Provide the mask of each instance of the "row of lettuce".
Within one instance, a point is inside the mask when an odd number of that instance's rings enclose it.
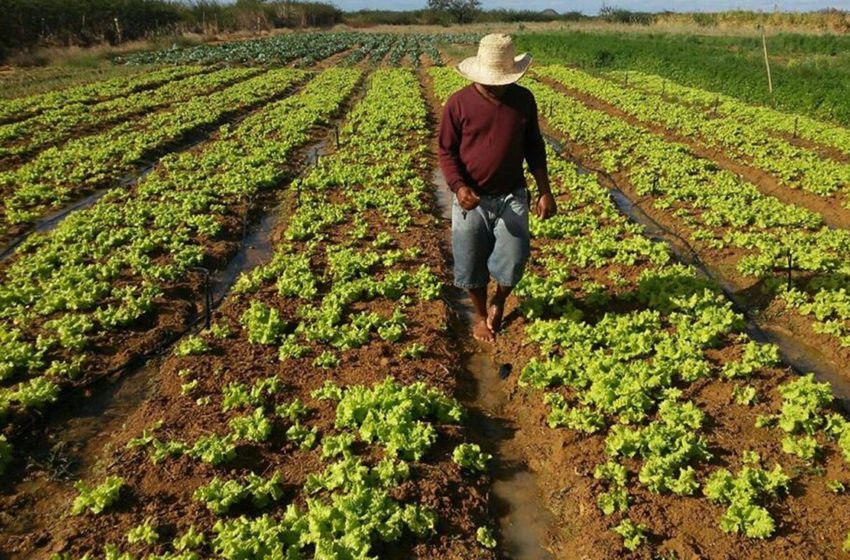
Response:
[[[186,76],[186,67],[169,67],[153,70],[142,68],[136,75],[116,77],[106,80],[101,80],[37,94],[10,99],[0,100],[0,123],[14,122],[23,120],[63,105],[89,104],[130,95],[143,90],[155,87],[173,80]]]
[[[133,188],[113,190],[90,208],[74,213],[50,233],[33,235],[20,247],[12,263],[0,273],[0,422],[9,423],[32,409],[43,409],[59,399],[62,387],[84,381],[91,371],[88,364],[105,341],[121,332],[126,342],[134,336],[132,326],[144,317],[157,316],[165,287],[185,277],[191,268],[202,265],[209,249],[232,232],[234,221],[241,230],[242,215],[234,215],[235,208],[262,191],[278,187],[296,161],[296,150],[312,139],[314,127],[328,122],[362,77],[358,70],[335,69],[324,72],[310,80],[297,94],[268,105],[233,127],[223,127],[215,138],[188,152],[169,154]],[[299,70],[278,70],[249,81],[240,95],[254,97],[282,93],[306,76]]]
[[[355,32],[335,32],[331,33],[297,33],[253,40],[140,53],[126,57],[127,64],[207,64],[221,62],[233,62],[262,64],[295,62],[306,67],[340,52],[351,51],[345,58],[346,63],[356,63],[366,58],[379,63],[389,52],[391,61],[395,63],[407,55],[415,66],[424,53],[433,65],[440,65],[442,61],[439,51],[440,44],[464,44],[477,42],[478,36],[473,34],[425,33],[400,34]]]
[[[833,148],[850,157],[850,129],[802,115],[783,112],[767,106],[752,105],[730,96],[679,84],[655,75],[629,71],[618,71],[610,74],[614,79],[621,80],[630,87],[637,88],[653,94],[658,94],[686,105],[699,108],[715,115],[732,118],[743,125],[769,133],[805,139],[818,145]]]
[[[43,151],[28,163],[0,175],[0,190],[4,195],[2,231],[13,225],[32,222],[50,210],[95,189],[113,186],[138,167],[142,158],[165,151],[191,134],[217,123],[226,117],[246,111],[255,106],[279,98],[308,76],[303,70],[281,69],[258,73],[255,69],[222,70],[218,75],[223,82],[238,81],[233,85],[206,95],[195,96],[166,110],[149,113],[137,120],[132,119],[99,133],[74,139]]]
[[[85,134],[151,111],[159,110],[179,102],[187,101],[198,95],[204,95],[251,75],[227,70],[207,74],[202,66],[177,67],[172,80],[152,88],[127,94],[120,97],[90,102],[64,102],[31,117],[14,122],[0,125],[0,169],[9,168],[47,146],[63,142],[74,136]]]
[[[466,413],[459,403],[427,382],[438,363],[427,343],[443,326],[416,312],[441,306],[441,281],[425,263],[439,247],[422,250],[421,235],[435,234],[430,201],[427,113],[417,79],[410,70],[377,70],[340,132],[342,145],[294,182],[287,226],[270,262],[242,275],[214,327],[183,340],[161,370],[179,378],[180,390],[163,390],[164,416],[130,441],[98,485],[78,485],[80,493],[72,506],[83,535],[99,526],[97,517],[110,516],[118,503],[137,523],[128,531],[107,531],[102,550],[73,550],[55,558],[147,558],[191,560],[199,558],[371,558],[390,547],[398,554],[443,528],[434,501],[420,483],[448,484],[435,471],[456,483],[487,469],[489,458],[477,445],[456,442],[448,452],[434,449],[452,432],[454,442]],[[496,545],[490,528],[485,524],[449,539],[455,557],[492,558],[486,548]],[[144,480],[174,471],[177,465],[188,484],[174,484],[168,497],[145,489]],[[160,511],[177,507],[187,512],[176,524],[156,515]],[[377,368],[368,349],[388,350],[385,367]],[[405,382],[386,376],[399,368]],[[249,351],[258,367],[244,364]],[[148,460],[139,468],[139,455]]]
[[[752,282],[761,281],[761,289],[776,295],[788,306],[810,320],[814,331],[833,339],[842,347],[850,346],[850,298],[847,293],[848,255],[850,251],[850,230],[828,228],[821,215],[762,193],[757,187],[712,161],[697,157],[686,146],[675,143],[603,111],[594,109],[535,80],[529,80],[528,84],[546,111],[552,127],[592,154],[590,159],[608,173],[623,178],[637,196],[650,198],[652,205],[677,223],[696,250],[720,250],[733,254],[736,274]],[[572,71],[552,68],[547,73],[559,80],[572,80]],[[794,274],[791,287],[778,277],[790,261]]]
[[[532,218],[534,246],[531,269],[516,290],[525,319],[524,343],[533,343],[540,353],[523,367],[519,384],[540,390],[549,409],[548,425],[603,439],[604,457],[592,472],[599,515],[605,516],[626,549],[634,550],[651,540],[654,548],[668,535],[653,534],[652,495],[703,496],[719,506],[716,522],[723,531],[759,539],[770,537],[777,528],[776,505],[797,490],[824,485],[840,493],[850,468],[825,450],[836,450],[850,463],[850,423],[836,410],[829,384],[817,383],[811,375],[797,378],[780,369],[777,348],[755,343],[744,334],[744,321],[716,286],[689,267],[674,264],[665,246],[648,241],[640,228],[621,215],[594,175],[583,174],[572,164],[550,152],[550,171],[559,201],[559,216],[543,223]],[[616,155],[635,166],[633,173],[653,173],[631,152],[633,133],[621,138],[603,117],[533,81],[531,87],[546,112],[549,125],[581,143],[591,138],[590,148],[608,163],[615,158],[608,153],[623,143]],[[701,401],[708,384],[729,395],[730,417],[753,418],[758,410],[756,435],[741,434],[731,442],[720,437],[723,419]],[[435,94],[442,102],[464,83],[453,72],[437,68],[431,70]],[[676,165],[680,152],[667,148],[652,163]],[[758,446],[776,462],[770,464],[749,446]],[[841,472],[835,480],[824,475],[827,461],[832,473]],[[840,499],[836,494],[833,502],[818,507],[836,507]],[[569,465],[549,465],[554,474]],[[640,150],[658,146],[641,142]],[[632,504],[642,504],[633,514]]]
[[[816,151],[795,145],[790,140],[769,134],[734,115],[725,116],[696,110],[692,107],[667,100],[662,94],[630,87],[625,83],[597,77],[582,71],[561,66],[549,66],[535,70],[538,75],[551,78],[575,90],[606,102],[643,123],[664,127],[705,146],[720,150],[733,159],[752,166],[773,176],[786,187],[803,189],[820,196],[838,195],[848,205],[847,196],[850,185],[850,164],[823,158]]]

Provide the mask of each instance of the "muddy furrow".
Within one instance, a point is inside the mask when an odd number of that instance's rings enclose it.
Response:
[[[524,415],[518,417],[508,409],[509,397],[506,391],[506,379],[512,374],[512,364],[498,362],[491,346],[476,342],[471,336],[471,304],[466,293],[452,286],[449,300],[454,316],[452,337],[459,342],[463,361],[458,375],[463,381],[460,399],[473,413],[471,422],[474,435],[485,449],[494,456],[492,471],[493,479],[491,493],[493,513],[498,520],[500,532],[499,547],[500,557],[506,560],[550,560],[556,558],[551,549],[551,544],[559,530],[557,521],[547,507],[535,472],[530,469],[527,449],[523,444],[523,432],[538,431],[540,426],[529,422],[529,418]],[[444,226],[443,252],[447,263],[445,275],[447,284],[451,284],[451,208],[453,197],[440,170],[435,167],[432,180],[435,196],[435,203]],[[426,70],[420,72],[420,82],[431,109],[434,130],[436,131],[441,113],[441,104],[434,94],[431,76]],[[436,136],[431,143],[431,150],[436,154]]]

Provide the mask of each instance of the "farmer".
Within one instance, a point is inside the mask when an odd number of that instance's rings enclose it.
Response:
[[[481,38],[477,56],[465,59],[458,66],[458,72],[473,83],[452,95],[445,105],[439,130],[439,162],[449,187],[454,194],[452,213],[452,244],[455,285],[468,291],[475,310],[474,339],[492,342],[500,328],[506,299],[521,278],[530,253],[529,212],[529,194],[523,169],[523,159],[527,162],[538,188],[535,210],[538,217],[545,220],[556,214],[556,204],[550,190],[544,142],[539,127],[535,98],[528,89],[515,84],[528,69],[531,59],[527,53],[516,57],[510,35],[491,34]],[[491,275],[497,283],[496,290],[488,306],[488,284]]]

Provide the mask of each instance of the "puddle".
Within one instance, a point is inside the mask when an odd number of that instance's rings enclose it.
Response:
[[[769,342],[779,347],[781,357],[785,363],[789,364],[797,373],[802,374],[814,373],[816,378],[830,383],[838,405],[846,411],[850,413],[850,381],[837,365],[823,355],[818,349],[807,344],[792,334],[771,326],[758,324],[752,321],[748,321],[748,334],[754,339],[760,342]]]
[[[227,266],[211,273],[211,294],[213,307],[217,307],[226,296],[243,271],[250,270],[269,261],[273,257],[275,241],[272,237],[284,216],[284,205],[281,203],[265,213],[258,223],[247,229],[239,250],[235,256],[228,262]],[[322,157],[329,153],[336,139],[336,128],[328,136],[309,146],[305,149],[306,157],[306,167],[302,172],[311,166],[317,165]]]
[[[211,282],[212,302],[214,307],[218,306],[229,292],[241,273],[267,262],[271,257],[274,251],[274,243],[272,236],[282,217],[281,213],[282,205],[278,205],[264,215],[259,222],[252,228],[248,229],[238,252],[228,263],[226,267],[211,273]]]
[[[492,443],[488,450],[494,454],[491,493],[499,519],[500,558],[512,560],[553,560],[553,555],[542,546],[547,542],[549,531],[556,526],[555,518],[545,507],[534,476],[529,470],[513,441],[513,434],[517,430],[511,419],[501,416],[506,400],[502,377],[508,368],[493,361],[487,348],[483,345],[466,357],[465,372],[470,374],[473,397],[465,405],[470,411],[470,426],[485,440]],[[432,177],[438,206],[444,219],[450,220],[452,196],[439,169],[435,169]],[[472,310],[469,300],[462,291],[453,289],[451,304],[465,323],[462,328],[467,328],[472,318]]]

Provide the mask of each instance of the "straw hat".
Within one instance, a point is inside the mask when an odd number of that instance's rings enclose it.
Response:
[[[480,41],[477,56],[465,59],[457,67],[458,71],[466,78],[476,83],[495,86],[511,84],[519,80],[527,70],[531,61],[531,56],[527,52],[516,57],[513,43],[511,37],[506,34],[490,34],[483,37]]]

